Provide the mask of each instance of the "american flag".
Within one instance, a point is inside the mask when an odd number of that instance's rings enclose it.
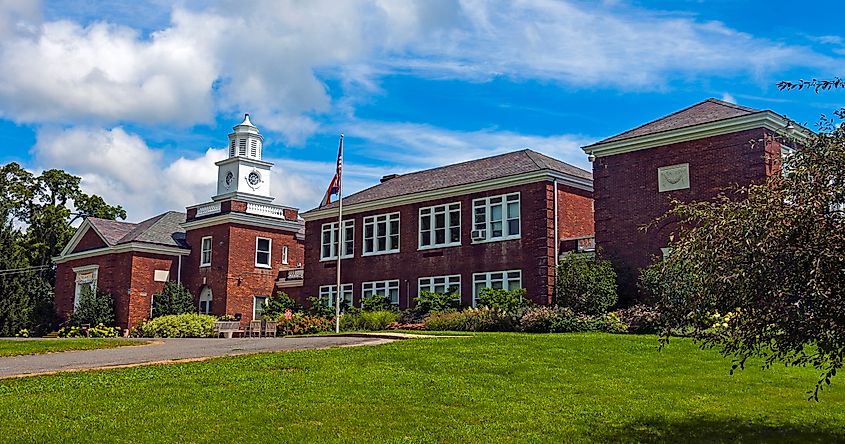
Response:
[[[331,181],[323,200],[320,205],[320,207],[328,205],[331,203],[331,196],[334,195],[339,194],[340,190],[342,173],[343,151],[343,134],[341,134],[340,138],[336,170],[336,173]]]

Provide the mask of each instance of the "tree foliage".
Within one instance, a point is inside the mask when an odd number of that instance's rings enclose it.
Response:
[[[682,329],[705,347],[718,347],[723,354],[734,358],[733,369],[742,368],[750,357],[759,357],[766,368],[776,362],[799,366],[812,365],[823,372],[811,396],[818,400],[818,393],[841,368],[845,354],[845,129],[834,120],[822,118],[818,133],[802,144],[789,140],[780,140],[795,149],[783,159],[783,174],[773,176],[764,184],[747,186],[736,191],[738,198],[731,199],[724,195],[711,202],[675,203],[668,216],[679,220],[679,234],[670,244],[670,257],[657,263],[651,271],[662,282],[677,283],[654,287],[669,328],[662,333],[664,343],[673,332]],[[672,278],[683,271],[684,280]]]
[[[71,320],[74,324],[79,325],[88,324],[92,326],[100,324],[108,326],[113,325],[115,321],[114,312],[114,301],[112,295],[103,291],[95,290],[90,287],[86,287],[81,293],[77,304],[72,315]]]
[[[266,319],[271,319],[276,320],[283,316],[286,310],[296,311],[298,308],[296,301],[283,291],[278,291],[275,295],[271,296],[263,303],[262,312],[262,316]]]
[[[194,302],[194,297],[184,286],[174,281],[167,281],[161,293],[154,296],[152,310],[152,318],[156,318],[161,316],[185,314],[196,313],[198,309]]]
[[[616,274],[610,261],[593,256],[578,254],[569,254],[559,262],[557,271],[556,294],[556,304],[562,307],[569,307],[577,313],[595,315],[604,313],[611,307],[616,304],[618,299],[617,290]]]

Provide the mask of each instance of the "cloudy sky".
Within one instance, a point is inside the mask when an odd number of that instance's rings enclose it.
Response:
[[[332,175],[338,133],[346,133],[346,190],[353,191],[374,184],[384,174],[410,171],[527,147],[589,169],[589,164],[579,147],[711,97],[778,112],[810,125],[821,114],[845,105],[845,91],[820,94],[778,91],[774,84],[782,79],[845,76],[845,39],[838,2],[801,8],[793,2],[714,0],[703,1],[401,0],[214,1],[116,0],[0,0],[0,162],[18,161],[33,171],[59,167],[82,177],[84,190],[126,207],[131,221],[208,200],[215,191],[216,161],[224,157],[228,134],[246,111],[265,136],[265,159],[275,162],[272,186],[276,202],[310,209],[318,203]]]

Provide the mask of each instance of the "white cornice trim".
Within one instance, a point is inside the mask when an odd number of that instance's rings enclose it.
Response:
[[[753,114],[702,124],[685,127],[672,130],[604,143],[599,143],[582,147],[584,151],[597,157],[603,157],[657,147],[666,145],[759,128],[763,128],[781,134],[785,131],[785,127],[789,124],[789,120],[771,111],[762,111]],[[796,127],[787,136],[803,142],[811,137],[812,132],[792,122]]]
[[[85,219],[69,241],[63,249],[60,254],[60,256],[64,256],[68,254],[75,249],[78,244],[87,232],[87,231],[93,227],[91,223],[86,219]],[[100,235],[95,228],[95,233],[97,233],[101,238],[106,245],[109,245]]]
[[[245,213],[231,212],[187,222],[183,223],[182,227],[188,230],[213,226],[228,223],[235,223],[239,224],[288,231],[297,232],[305,225],[300,221],[294,221],[269,218]]]
[[[537,171],[451,187],[398,196],[354,204],[344,204],[344,215],[352,214],[433,200],[453,197],[468,194],[547,180],[558,179],[562,184],[576,188],[592,192],[592,180],[568,175],[549,169]],[[300,215],[306,220],[316,220],[337,216],[337,207],[325,209],[313,209]]]
[[[220,166],[226,165],[232,163],[238,163],[251,164],[264,167],[271,167],[275,165],[272,162],[246,157],[235,156],[237,157],[232,157],[216,162],[215,165]]]
[[[190,254],[190,249],[186,249],[175,247],[162,246],[137,242],[130,243],[69,254],[64,254],[53,258],[53,262],[58,264],[74,260],[110,254],[114,254],[130,252],[140,252],[157,254],[186,256]]]

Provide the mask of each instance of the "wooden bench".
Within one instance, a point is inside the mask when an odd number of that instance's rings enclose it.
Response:
[[[234,333],[239,333],[243,334],[243,330],[241,330],[239,321],[216,321],[213,326],[213,331],[218,338],[222,334],[226,338],[232,338]]]

